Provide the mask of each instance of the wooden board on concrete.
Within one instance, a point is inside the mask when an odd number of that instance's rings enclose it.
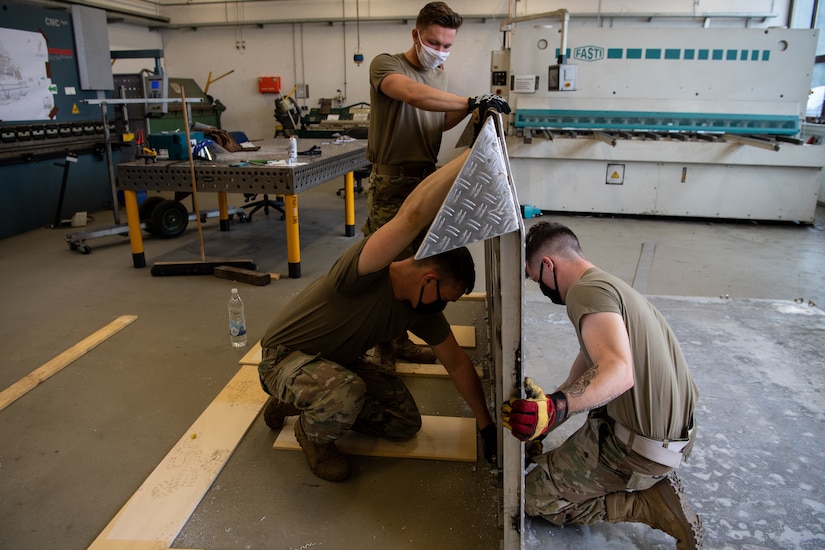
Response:
[[[0,411],[15,401],[83,355],[136,320],[138,316],[132,315],[123,315],[97,331],[25,376],[4,390],[0,394]]]
[[[396,371],[399,375],[420,376],[427,377],[448,378],[449,376],[444,366],[439,363],[435,364],[409,363],[399,362],[396,365]],[[483,369],[479,367],[475,367],[479,377],[483,377]]]
[[[219,278],[251,284],[257,286],[264,286],[270,284],[272,276],[268,273],[259,272],[252,270],[239,268],[231,266],[218,266],[214,268],[214,275]]]
[[[451,328],[459,345],[464,348],[476,348],[476,340],[475,327],[471,325],[470,326],[460,325],[451,325]],[[412,342],[419,345],[423,345],[425,343],[421,339],[411,333],[408,333]]]
[[[422,416],[422,428],[415,438],[407,441],[396,442],[368,436],[351,431],[336,441],[339,450],[346,454],[384,457],[405,458],[475,462],[477,457],[476,444],[476,424],[474,418],[431,416]],[[298,417],[288,417],[272,448],[286,450],[301,450],[294,434],[294,423]]]
[[[261,390],[257,369],[252,365],[241,366],[238,372],[200,416],[93,543],[89,550],[117,548],[168,548],[201,500],[265,403],[268,396]]]
[[[244,356],[239,363],[242,365],[257,365],[261,362],[262,356],[262,350],[260,341],[257,341],[251,348]]]

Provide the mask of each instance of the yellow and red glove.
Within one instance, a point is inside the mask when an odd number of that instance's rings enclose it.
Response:
[[[503,404],[501,408],[501,415],[503,426],[509,429],[516,438],[522,441],[530,441],[544,435],[562,423],[567,419],[567,400],[563,392],[557,392],[551,395],[546,395],[543,390],[528,377],[525,377],[525,391],[527,398],[511,398],[509,402]]]

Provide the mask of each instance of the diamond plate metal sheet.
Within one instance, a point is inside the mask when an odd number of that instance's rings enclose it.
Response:
[[[521,222],[519,210],[511,184],[510,167],[499,131],[500,126],[491,115],[486,121],[474,145],[470,154],[415,255],[417,260],[518,230]]]

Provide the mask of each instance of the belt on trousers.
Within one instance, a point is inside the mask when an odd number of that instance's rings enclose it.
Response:
[[[274,359],[276,363],[291,353],[293,350],[285,346],[278,345],[277,347],[271,348],[262,347],[262,361]]]
[[[380,175],[407,177],[418,177],[423,178],[434,172],[436,168],[434,164],[395,165],[372,164],[372,171]]]
[[[634,433],[620,423],[614,420],[614,433],[617,438],[630,449],[643,457],[658,463],[672,468],[676,468],[680,465],[683,458],[682,452],[689,443],[689,440],[670,441],[662,441],[650,439]]]

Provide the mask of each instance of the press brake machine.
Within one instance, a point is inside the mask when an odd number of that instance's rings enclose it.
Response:
[[[818,30],[769,28],[568,28],[566,10],[503,22],[502,31],[509,35],[509,48],[492,54],[493,91],[508,95],[514,114],[508,142],[511,164],[521,203],[548,211],[813,222],[821,182],[825,148],[804,143],[800,135],[811,80]]]

